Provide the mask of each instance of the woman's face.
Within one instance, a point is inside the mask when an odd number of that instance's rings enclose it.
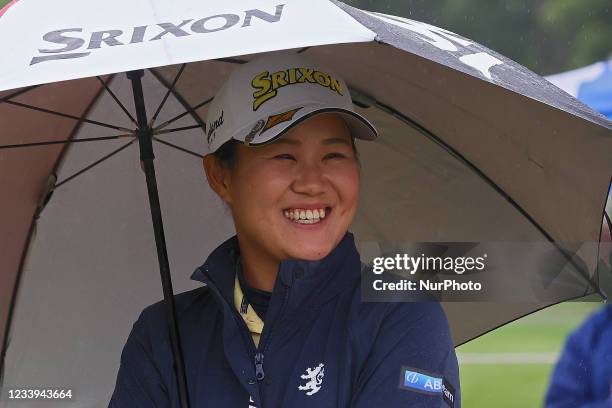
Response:
[[[275,260],[291,258],[315,260],[326,256],[342,239],[354,217],[357,206],[359,190],[359,174],[358,163],[352,148],[350,133],[343,119],[335,113],[321,113],[298,124],[274,142],[261,146],[238,146],[236,165],[231,169],[227,169],[225,193],[221,195],[231,208],[241,247],[248,246],[253,250],[262,251]]]

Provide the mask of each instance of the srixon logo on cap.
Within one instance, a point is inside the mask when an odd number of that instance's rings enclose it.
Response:
[[[270,73],[266,71],[259,73],[252,79],[251,84],[255,91],[253,94],[253,111],[255,111],[265,102],[276,96],[279,88],[296,84],[307,83],[317,84],[336,92],[342,96],[343,94],[343,88],[341,82],[329,74],[311,68],[299,67]]]

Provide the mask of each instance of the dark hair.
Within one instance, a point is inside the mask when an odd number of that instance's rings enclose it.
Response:
[[[234,139],[229,140],[231,141],[226,142],[217,149],[213,154],[221,163],[229,168],[233,168],[237,161],[237,146],[242,143]],[[354,154],[358,164],[359,168],[361,168],[359,157],[355,142],[355,137],[351,137],[351,143]]]

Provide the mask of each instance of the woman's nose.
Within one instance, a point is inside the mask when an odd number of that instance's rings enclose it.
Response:
[[[327,181],[323,170],[318,164],[302,164],[297,171],[292,187],[295,192],[310,195],[316,195],[324,192],[327,188]]]

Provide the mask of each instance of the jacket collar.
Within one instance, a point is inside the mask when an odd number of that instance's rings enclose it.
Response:
[[[296,308],[306,301],[310,305],[324,302],[341,290],[344,285],[349,284],[350,276],[359,278],[361,266],[358,253],[355,246],[353,234],[347,231],[342,239],[334,249],[326,256],[318,260],[289,259],[281,261],[274,288],[274,294],[282,290],[281,285],[292,288],[292,295],[288,308]],[[225,300],[232,304],[232,298],[235,275],[235,264],[239,251],[238,240],[236,234],[224,242],[212,252],[202,266],[198,267],[191,275],[191,279],[215,286]]]

